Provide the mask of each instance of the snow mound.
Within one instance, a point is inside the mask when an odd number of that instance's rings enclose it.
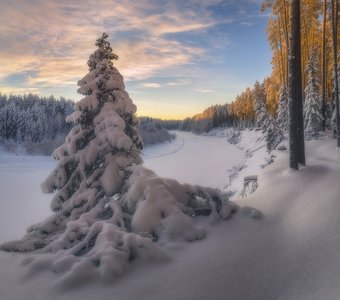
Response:
[[[126,268],[128,263],[138,257],[150,257],[162,260],[168,256],[160,247],[168,242],[179,241],[193,241],[205,238],[206,230],[194,220],[197,215],[210,215],[212,224],[221,219],[228,219],[232,213],[236,211],[238,205],[229,201],[227,196],[218,190],[185,184],[179,184],[176,180],[157,177],[155,173],[140,165],[130,167],[131,174],[122,192],[114,197],[104,197],[95,205],[88,203],[83,199],[95,200],[94,190],[86,190],[86,194],[72,200],[69,205],[44,221],[29,228],[26,237],[21,240],[6,243],[1,246],[1,250],[14,251],[31,251],[36,250],[36,254],[26,260],[25,264],[34,272],[47,268],[56,273],[62,273],[66,282],[82,279],[85,272],[87,277],[99,277],[106,281],[122,274]],[[68,211],[77,212],[78,216],[68,214]],[[57,231],[53,236],[49,234]]]

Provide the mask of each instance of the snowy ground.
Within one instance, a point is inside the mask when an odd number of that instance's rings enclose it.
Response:
[[[0,243],[12,239],[20,238],[29,224],[32,224],[40,221],[50,214],[49,204],[51,199],[51,195],[41,194],[40,184],[47,176],[56,164],[50,157],[42,156],[22,156],[0,153],[0,226],[1,230],[0,237]]]
[[[176,132],[177,137],[174,143],[171,143],[167,146],[162,144],[149,147],[144,150],[144,161],[145,166],[153,170],[160,176],[174,178],[180,182],[212,187],[215,188],[224,189],[229,181],[229,174],[228,170],[232,169],[235,165],[241,163],[245,157],[245,152],[227,142],[227,140],[213,136],[201,136],[186,132]]]
[[[338,299],[340,294],[338,282],[340,278],[340,184],[340,151],[336,149],[334,140],[313,141],[307,144],[307,166],[297,172],[287,169],[288,157],[286,152],[278,152],[276,161],[263,170],[259,166],[266,153],[261,148],[246,156],[246,149],[257,149],[260,145],[253,132],[247,132],[238,146],[230,145],[223,139],[216,137],[199,137],[186,133],[180,133],[175,143],[155,146],[144,150],[145,165],[156,170],[160,175],[172,177],[176,175],[178,180],[224,188],[229,179],[228,169],[242,165],[241,173],[234,176],[239,182],[247,171],[251,173],[261,171],[258,191],[247,198],[237,201],[242,205],[255,207],[264,214],[261,220],[250,219],[244,212],[239,212],[231,220],[208,226],[208,236],[200,242],[173,244],[169,250],[171,258],[167,263],[136,261],[126,274],[110,285],[96,282],[66,290],[57,286],[58,276],[49,272],[27,275],[24,267],[20,265],[23,255],[0,252],[0,300],[115,299],[258,299]],[[0,241],[18,237],[27,226],[47,215],[50,197],[40,194],[39,185],[53,167],[54,162],[44,157],[29,157],[7,156],[0,154]]]

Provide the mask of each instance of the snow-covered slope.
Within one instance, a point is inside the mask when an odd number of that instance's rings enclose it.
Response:
[[[250,176],[255,176],[261,173],[262,169],[274,161],[276,156],[275,152],[270,154],[267,152],[265,139],[260,130],[253,130],[247,129],[243,130],[239,130],[231,128],[215,128],[207,134],[209,136],[218,137],[225,141],[227,141],[236,146],[232,147],[243,152],[243,158],[238,161],[233,159],[233,165],[227,172],[228,178],[227,183],[224,187],[224,190],[230,193],[230,199],[235,200],[241,197],[243,184],[244,184],[244,178]],[[286,140],[281,143],[286,145]]]
[[[237,201],[243,206],[255,207],[263,213],[263,218],[259,220],[250,219],[246,214],[248,209],[243,209],[230,220],[213,226],[206,224],[209,233],[203,241],[189,243],[174,243],[169,246],[170,259],[166,262],[138,261],[131,265],[127,273],[112,284],[105,284],[94,282],[70,289],[58,287],[58,275],[50,273],[26,274],[25,268],[19,264],[23,255],[0,253],[0,268],[5,271],[0,272],[0,299],[30,300],[83,299],[229,299],[338,299],[340,292],[339,280],[340,276],[340,217],[340,151],[336,149],[334,140],[325,140],[307,142],[307,166],[298,171],[288,170],[288,154],[284,151],[274,153],[278,156],[274,163],[263,169],[259,177],[259,188],[253,195]],[[0,224],[2,229],[5,224],[3,220],[10,218],[11,210],[6,208],[6,200],[3,195],[21,195],[20,199],[12,196],[11,201],[17,199],[16,205],[20,206],[25,199],[18,189],[11,190],[4,180],[7,172],[0,172],[2,210],[0,212]],[[30,171],[22,181],[34,176],[36,172]],[[16,211],[11,217],[21,219],[20,213]],[[218,145],[220,138],[212,137]],[[216,158],[212,153],[206,160]],[[160,159],[157,164],[159,168],[163,164]],[[240,163],[231,155],[235,164]],[[203,218],[199,222],[206,223],[207,219]],[[4,169],[0,159],[0,170]],[[144,159],[148,165],[147,154]],[[220,164],[215,168],[223,168]],[[39,185],[31,188],[39,189]]]

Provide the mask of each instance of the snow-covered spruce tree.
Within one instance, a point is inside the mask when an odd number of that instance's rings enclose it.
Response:
[[[281,87],[280,92],[279,103],[277,111],[277,117],[276,121],[278,126],[284,131],[287,132],[289,127],[288,118],[288,89],[284,83],[283,83]]]
[[[333,97],[333,108],[331,118],[331,127],[334,139],[335,138],[337,138],[337,128],[338,124],[340,121],[340,119],[338,115],[337,117],[337,109],[335,93],[336,93],[335,82],[335,74],[333,69],[332,79],[333,79],[332,99]],[[338,99],[340,99],[340,63],[338,63],[337,66],[337,70],[338,88]],[[340,61],[340,51],[339,50],[337,55],[338,57],[338,61]],[[338,118],[339,118],[338,122],[337,120]]]
[[[284,134],[282,130],[278,125],[276,120],[269,114],[268,115],[266,121],[264,133],[265,138],[266,142],[266,146],[269,153],[270,152],[275,149],[284,138]]]
[[[164,257],[165,253],[161,249],[161,245],[172,240],[191,241],[201,239],[205,236],[205,229],[196,223],[195,216],[204,214],[215,220],[220,218],[227,219],[237,206],[229,201],[227,196],[218,190],[185,184],[179,184],[176,180],[160,178],[153,172],[143,167],[140,152],[143,145],[137,130],[136,107],[125,90],[122,76],[111,62],[119,57],[112,52],[106,33],[96,41],[97,50],[88,59],[89,73],[78,82],[79,86],[78,92],[86,96],[75,105],[75,112],[67,118],[77,124],[69,133],[64,144],[54,152],[54,157],[59,160],[59,164],[42,185],[44,192],[56,192],[50,206],[55,213],[43,221],[30,227],[25,237],[20,240],[6,243],[0,246],[2,250],[13,251],[34,251],[34,255],[30,256],[26,262],[34,270],[48,268],[55,272],[64,274],[63,280],[70,282],[93,276],[109,280],[121,274],[129,262],[139,256]]]
[[[268,115],[265,103],[265,93],[263,85],[261,85],[257,80],[256,82],[253,91],[253,106],[255,113],[256,120],[256,124],[257,128],[264,130]]]
[[[283,139],[283,132],[277,124],[276,120],[269,114],[266,108],[264,101],[265,94],[262,86],[256,81],[254,88],[253,95],[253,105],[255,113],[257,127],[261,129],[266,143],[267,150],[270,152],[275,149],[278,145]]]
[[[304,114],[304,132],[306,140],[310,140],[318,137],[322,122],[321,105],[320,101],[321,97],[319,89],[320,89],[320,82],[318,76],[319,69],[318,67],[317,54],[314,50],[311,54],[309,61],[306,68],[308,78],[308,82],[305,91]]]

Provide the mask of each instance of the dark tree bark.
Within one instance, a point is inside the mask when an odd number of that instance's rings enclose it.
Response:
[[[339,88],[338,83],[337,62],[337,31],[338,19],[337,15],[338,7],[339,3],[335,3],[335,1],[333,0],[331,2],[332,30],[333,61],[334,83],[334,98],[336,113],[336,125],[337,147],[340,147],[340,127],[339,106]]]
[[[298,163],[305,165],[304,133],[303,118],[302,89],[301,59],[300,11],[300,0],[292,0],[290,4],[290,21],[291,25],[290,30],[289,65],[289,89],[290,95],[289,114],[290,128],[289,132],[290,154],[290,167],[298,170]]]

